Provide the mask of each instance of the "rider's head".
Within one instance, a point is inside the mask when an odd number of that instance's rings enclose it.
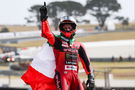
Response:
[[[75,36],[76,29],[76,25],[75,20],[71,17],[65,16],[65,18],[64,16],[60,22],[59,27],[62,37],[63,36],[67,38],[71,38],[69,39],[73,38],[74,34]]]

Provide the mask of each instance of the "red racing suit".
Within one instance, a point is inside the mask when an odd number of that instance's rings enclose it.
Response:
[[[64,38],[65,37],[59,35],[59,36],[54,35],[50,30],[49,25],[47,19],[46,21],[42,21],[42,37],[47,38],[49,43],[53,48],[54,53],[56,61],[56,68],[55,73],[56,71],[55,78],[55,79],[57,87],[58,90],[84,90],[82,85],[78,77],[78,69],[79,69],[78,65],[79,59],[82,63],[83,67],[85,70],[86,74],[93,74],[93,70],[91,66],[90,61],[86,53],[83,45],[82,44],[82,43],[74,41],[74,39],[69,39],[71,40]]]

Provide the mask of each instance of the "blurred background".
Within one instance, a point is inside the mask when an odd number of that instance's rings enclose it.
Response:
[[[58,24],[61,17],[66,16],[71,16],[76,19],[77,23],[77,31],[76,40],[82,42],[85,46],[89,57],[94,68],[96,88],[96,90],[135,90],[135,0],[45,0],[47,5],[49,18],[48,19],[51,29],[54,34],[59,34]],[[47,40],[40,36],[41,32],[41,29],[39,9],[44,3],[44,0],[1,0],[0,3],[0,90],[31,90],[31,88],[23,82],[20,78],[22,74],[26,71],[28,66],[31,62],[34,56],[38,53],[42,46]],[[79,75],[82,82],[87,80],[87,77],[80,63],[80,68]]]

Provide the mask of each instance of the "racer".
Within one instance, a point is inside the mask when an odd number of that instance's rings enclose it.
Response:
[[[64,17],[63,18],[60,22],[59,27],[60,31],[60,35],[54,35],[50,30],[49,25],[47,19],[48,18],[47,13],[47,9],[46,5],[45,5],[40,8],[40,14],[42,29],[42,37],[46,38],[48,40],[48,44],[53,48],[53,50],[55,58],[56,66],[55,73],[55,77],[54,77],[56,84],[58,90],[84,90],[84,89],[81,82],[80,81],[78,75],[79,66],[78,64],[79,60],[81,61],[86,73],[88,76],[88,78],[87,83],[88,83],[90,88],[94,88],[94,79],[93,70],[89,59],[84,48],[83,44],[79,42],[75,41],[74,37],[76,33],[76,28],[77,24],[76,24],[74,19],[68,16]]]

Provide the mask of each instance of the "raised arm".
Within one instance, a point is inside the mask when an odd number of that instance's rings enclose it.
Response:
[[[54,35],[53,34],[50,29],[49,24],[47,20],[48,16],[47,15],[47,9],[45,1],[44,4],[40,9],[40,15],[41,23],[41,27],[42,31],[41,36],[49,40],[47,41],[52,45],[54,45],[55,39]]]

